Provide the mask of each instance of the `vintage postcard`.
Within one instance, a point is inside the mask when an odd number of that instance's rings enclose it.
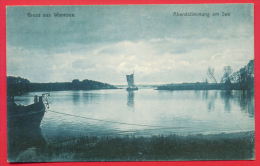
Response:
[[[72,6],[8,6],[6,10],[7,42],[7,100],[8,140],[8,162],[96,161],[178,161],[201,160],[254,160],[255,156],[254,59],[254,4],[173,4],[171,5],[98,5]]]

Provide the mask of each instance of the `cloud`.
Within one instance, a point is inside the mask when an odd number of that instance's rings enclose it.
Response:
[[[229,65],[235,70],[237,70],[248,62],[248,60],[253,59],[253,51],[252,38],[241,43],[239,38],[222,39],[222,40],[200,38],[194,39],[186,39],[160,38],[160,39],[129,41],[122,41],[108,44],[92,46],[77,46],[73,45],[70,47],[66,46],[63,52],[48,54],[48,56],[36,51],[30,51],[23,48],[8,47],[8,74],[21,75],[37,82],[56,81],[69,81],[75,78],[84,79],[91,79],[111,83],[125,84],[125,75],[134,71],[136,74],[136,80],[140,83],[182,82],[201,81],[205,79],[208,66],[215,67],[216,76],[220,79],[222,72],[224,66]],[[74,49],[79,47],[82,49]]]
[[[129,41],[148,40],[162,38],[196,38],[202,36],[212,38],[228,38],[232,36],[251,36],[253,31],[253,8],[252,4],[213,4],[209,5],[206,4],[202,5],[128,5],[106,6],[99,5],[97,6],[39,6],[7,7],[7,39],[8,44],[18,47],[24,47],[30,49],[50,49],[55,50],[59,47],[63,47],[68,44],[70,45],[75,43],[79,45],[84,44],[88,45],[100,43],[111,43],[123,41]],[[208,13],[223,11],[230,12],[232,16],[226,17],[177,17],[172,15],[173,11],[188,12],[210,12]],[[27,18],[28,11],[38,13],[52,13],[58,11],[62,13],[74,13],[77,17],[69,18]]]
[[[88,6],[26,7],[10,7],[7,11],[7,73],[11,75],[17,75],[25,77],[35,82],[41,82],[70,81],[75,78],[82,79],[90,79],[117,84],[125,84],[125,74],[136,72],[136,83],[159,83],[182,82],[191,82],[204,80],[208,66],[214,67],[217,78],[220,79],[224,66],[229,65],[236,71],[254,57],[252,4],[233,4],[231,5],[164,5]],[[172,17],[172,11],[195,11],[212,12],[221,10],[232,13],[230,17]],[[57,19],[53,18],[29,19],[25,16],[28,10],[32,12],[51,12],[55,11],[74,12],[76,17],[72,19]]]

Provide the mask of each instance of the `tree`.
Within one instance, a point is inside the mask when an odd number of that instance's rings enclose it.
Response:
[[[247,63],[247,68],[248,74],[250,77],[254,77],[254,60],[250,60],[248,64]]]
[[[77,79],[75,79],[72,81],[73,82],[71,83],[76,85],[80,83],[81,82]]]
[[[80,89],[80,81],[78,79],[74,79],[72,82],[72,87],[75,91],[76,90]]]
[[[214,83],[217,83],[217,81],[214,74],[214,68],[208,67],[207,74],[210,79],[213,80]]]
[[[233,70],[232,70],[231,66],[225,66],[223,70],[224,70],[224,73],[221,79],[221,83],[231,82],[230,81],[230,77],[232,73]]]

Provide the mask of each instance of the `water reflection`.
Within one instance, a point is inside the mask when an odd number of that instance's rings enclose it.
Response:
[[[207,104],[207,110],[210,112],[214,110],[215,110],[215,106],[218,105],[218,102],[217,102],[219,98],[221,99],[224,105],[223,110],[225,110],[225,112],[230,112],[233,110],[232,106],[234,106],[234,102],[236,103],[235,105],[237,105],[238,104],[240,108],[239,110],[247,114],[250,118],[254,117],[254,93],[250,91],[242,91],[236,90],[238,91],[232,90],[223,90],[221,91],[194,91],[194,95],[199,98],[200,98],[206,102]]]
[[[224,101],[224,110],[228,112],[232,111],[231,110],[231,103],[230,103],[231,101],[234,97],[233,92],[230,90],[224,90],[226,91],[221,91],[220,94],[221,99]]]
[[[244,110],[250,117],[254,117],[254,93],[250,91],[242,91],[237,99],[237,100],[239,104],[243,111]]]
[[[215,110],[215,102],[218,96],[217,92],[216,92],[209,94],[209,91],[207,90],[203,91],[202,92],[202,99],[207,101],[207,110],[210,112],[214,110]]]
[[[78,91],[73,91],[72,93],[72,97],[73,103],[74,105],[78,105],[80,101],[80,92]]]
[[[102,95],[89,92],[83,92],[82,97],[83,95],[83,99],[82,99],[84,104],[90,104],[100,102]]]
[[[134,106],[134,98],[135,96],[134,91],[128,91],[127,100],[127,106],[128,106],[133,108]]]
[[[85,104],[90,104],[94,102],[100,101],[102,96],[102,95],[100,94],[93,93],[91,92],[78,91],[74,91],[73,90],[72,94],[71,98],[72,96],[73,105],[77,106],[80,105],[81,101],[82,102]],[[104,98],[106,96],[104,95],[103,95]]]
[[[27,150],[33,148],[36,150],[40,150],[44,148],[46,144],[46,141],[43,136],[40,127],[28,127],[30,126],[22,127],[18,125],[16,127],[8,128],[8,156],[9,160],[16,160],[14,161],[24,160],[21,157],[24,152],[25,154]]]
[[[207,100],[208,98],[208,94],[209,96],[208,90],[206,90],[202,92],[202,98],[203,100]]]
[[[221,99],[225,102],[224,103],[225,111],[229,111],[229,113],[232,109],[231,106],[231,102],[234,101],[239,104],[240,107],[242,112],[247,113],[249,117],[254,117],[254,96],[253,92],[249,91],[221,91],[220,94]]]
[[[145,124],[149,125],[144,128],[151,130],[152,134],[162,133],[163,134],[168,134],[172,132],[183,133],[223,132],[246,131],[253,130],[254,116],[254,98],[252,93],[237,91],[221,91],[217,90],[203,91],[156,91],[152,89],[141,89],[138,91],[127,91],[123,90],[86,91],[52,92],[54,101],[50,108],[54,111],[71,114],[78,116],[111,121],[128,123]],[[102,121],[91,120],[75,117],[65,116],[61,116],[54,113],[48,113],[45,117],[43,125],[43,133],[46,138],[54,138],[54,136],[60,137],[63,135],[76,135],[73,133],[86,133],[96,135],[115,133],[111,130],[124,131],[138,131],[142,127],[114,123],[108,124]],[[175,128],[170,131],[164,129],[158,131],[148,126],[172,126]],[[57,129],[61,126],[67,130],[76,130],[72,133]],[[180,127],[185,127],[185,129],[174,129]],[[237,119],[242,119],[238,124]],[[108,127],[111,129],[103,130]],[[55,131],[50,132],[51,129]],[[33,93],[29,95],[35,95]],[[82,130],[78,128],[84,128]]]

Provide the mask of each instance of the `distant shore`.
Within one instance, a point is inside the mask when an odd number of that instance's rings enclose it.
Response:
[[[65,82],[45,83],[33,83],[28,80],[24,78],[18,77],[8,76],[7,79],[7,90],[8,96],[12,96],[21,95],[28,92],[52,91],[60,91],[79,90],[89,90],[108,89],[118,89],[117,87],[110,84],[100,82],[86,79],[81,81],[77,79],[75,79],[71,82]]]
[[[210,83],[198,82],[196,83],[185,83],[173,84],[161,85],[156,87],[156,90],[250,90],[254,89],[254,84],[253,82],[249,82],[245,84],[235,83],[228,83],[230,84],[224,83]]]

